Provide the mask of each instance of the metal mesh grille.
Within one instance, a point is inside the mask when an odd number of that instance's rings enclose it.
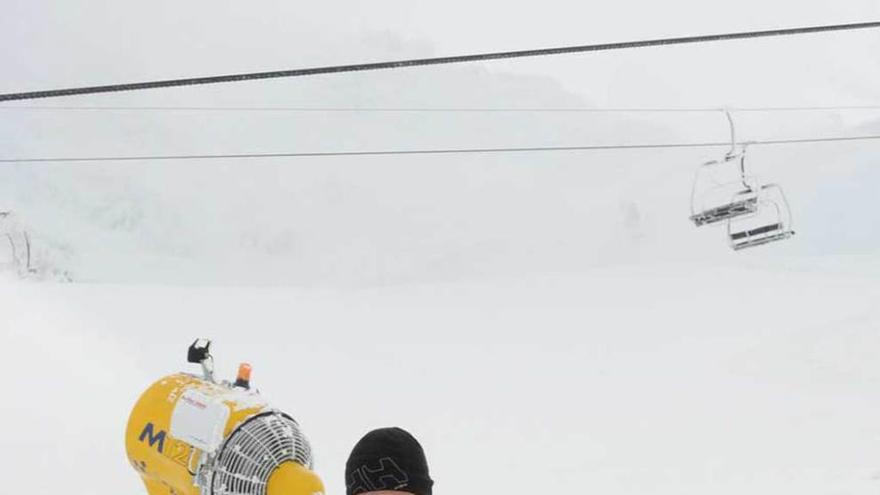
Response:
[[[293,461],[312,469],[312,454],[310,445],[295,421],[284,414],[274,412],[251,418],[235,430],[220,450],[214,468],[211,495],[265,495],[267,481],[274,468],[286,461]]]

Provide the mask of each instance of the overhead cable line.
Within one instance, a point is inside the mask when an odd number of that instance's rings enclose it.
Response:
[[[880,110],[880,105],[805,106],[729,107],[571,107],[345,107],[254,106],[32,106],[0,106],[0,111],[109,111],[113,112],[130,111],[184,112],[191,111],[226,112],[356,113],[548,113],[712,113],[723,111],[738,113],[832,111],[873,111]]]
[[[0,101],[29,100],[33,99],[163,88],[279,78],[300,77],[324,74],[356,72],[483,61],[568,54],[661,46],[784,36],[875,28],[880,28],[880,21],[869,22],[742,32],[597,44],[453,56],[308,68],[164,80],[26,92],[0,94]]]
[[[475,154],[502,153],[551,152],[621,150],[646,150],[686,148],[730,147],[730,142],[693,142],[691,143],[644,143],[607,145],[524,147],[434,149],[339,151],[244,153],[230,154],[190,154],[168,155],[118,156],[21,158],[12,158],[0,159],[0,163],[49,163],[72,162],[112,162],[235,159],[304,158],[337,157],[352,157],[406,155]],[[829,137],[748,141],[740,144],[751,146],[787,145],[796,144],[845,142],[880,140],[880,135]]]

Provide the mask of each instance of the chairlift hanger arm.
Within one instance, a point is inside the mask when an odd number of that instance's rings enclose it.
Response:
[[[735,126],[733,118],[729,109],[723,109],[725,115],[729,124],[730,137],[731,143],[731,147],[727,157],[731,157],[735,155],[737,143],[736,142],[736,137]]]

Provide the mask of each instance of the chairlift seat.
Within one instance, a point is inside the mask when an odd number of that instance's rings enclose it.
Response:
[[[705,210],[690,217],[696,226],[708,225],[740,216],[755,213],[758,207],[757,195]]]
[[[753,229],[737,232],[730,233],[731,244],[734,250],[739,250],[751,247],[755,247],[773,242],[787,239],[794,235],[794,232],[786,229],[782,223],[774,223]]]

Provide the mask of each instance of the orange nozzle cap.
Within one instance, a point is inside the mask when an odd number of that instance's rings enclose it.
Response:
[[[241,363],[239,367],[236,383],[237,386],[242,386],[249,389],[249,385],[251,377],[252,368],[249,363]]]

